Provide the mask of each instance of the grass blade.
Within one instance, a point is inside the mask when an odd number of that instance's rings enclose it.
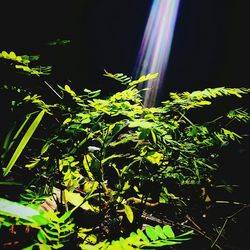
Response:
[[[8,164],[6,168],[3,173],[3,176],[6,176],[10,171],[19,157],[26,145],[30,139],[41,121],[43,116],[45,113],[45,111],[43,109],[37,116],[34,120],[30,126],[27,130],[17,147]]]

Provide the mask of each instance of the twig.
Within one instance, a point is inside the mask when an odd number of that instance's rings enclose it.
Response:
[[[226,218],[222,226],[222,227],[213,243],[212,242],[211,248],[213,248],[213,247],[219,239],[228,221],[229,220],[231,219],[239,213],[246,208],[250,207],[250,205],[245,205],[242,207],[234,213],[231,215],[226,217]],[[234,202],[232,203],[237,204],[241,204],[237,202],[238,203]]]
[[[234,201],[235,202],[220,200],[216,201],[215,202],[215,203],[220,204],[228,204],[237,205],[241,205],[245,207],[246,207],[250,206],[250,204],[248,204],[240,202]]]
[[[45,79],[44,82],[56,95],[61,99],[63,99],[63,97],[50,85]]]
[[[192,229],[197,232],[203,236],[207,239],[211,241],[214,241],[208,236],[207,236],[206,232],[200,228],[200,225],[199,227],[195,221],[194,223],[194,220],[188,215],[186,215],[187,220],[191,222],[195,227],[195,228],[188,226],[184,226],[187,227],[188,227]],[[223,250],[218,244],[214,244],[218,249]]]

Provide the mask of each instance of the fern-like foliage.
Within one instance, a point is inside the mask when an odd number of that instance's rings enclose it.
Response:
[[[250,120],[250,116],[247,111],[246,109],[240,108],[236,108],[238,109],[231,110],[227,115],[228,118],[231,119],[237,120],[237,121],[246,123]]]
[[[73,222],[73,218],[69,216],[71,216],[71,212],[69,211],[60,216],[58,212],[50,211],[46,213],[46,217],[49,219],[49,223],[45,226],[40,228],[40,229],[37,235],[38,243],[34,244],[27,249],[34,249],[32,248],[39,245],[39,249],[61,249],[65,247],[65,244],[70,241],[70,237],[74,233],[75,229],[75,225]]]
[[[154,227],[150,226],[146,226],[144,230],[139,229],[135,232],[130,233],[130,235],[126,238],[120,237],[119,240],[114,240],[111,242],[106,241],[93,245],[94,244],[84,243],[80,244],[81,250],[105,250],[103,249],[109,250],[126,249],[130,250],[135,249],[145,249],[149,247],[152,248],[171,246],[182,243],[183,241],[190,240],[190,236],[193,232],[192,230],[182,234],[176,236],[171,227],[171,226],[167,225],[163,226],[158,225]],[[89,239],[94,238],[90,234]],[[88,241],[87,237],[84,238]]]
[[[68,241],[75,230],[75,225],[71,216],[71,210],[61,215],[57,212],[51,211],[45,212],[31,204],[25,205],[5,199],[0,198],[0,225],[5,227],[9,227],[13,225],[24,225],[38,230],[37,233],[37,240],[33,240],[36,242],[25,249],[36,249],[37,245],[41,249],[58,249],[63,248]],[[34,197],[33,193],[30,197]]]
[[[125,225],[141,225],[141,218],[137,217],[138,208],[144,207],[167,208],[170,203],[176,205],[176,215],[179,221],[186,221],[186,208],[191,202],[189,198],[183,196],[182,186],[187,185],[209,185],[217,165],[216,158],[222,146],[226,145],[231,141],[239,140],[243,138],[235,131],[230,129],[231,120],[247,122],[250,118],[246,110],[238,109],[229,112],[219,124],[217,119],[203,123],[195,123],[187,111],[196,108],[201,108],[206,105],[210,105],[213,98],[224,96],[233,96],[240,97],[250,92],[248,88],[228,88],[224,87],[199,91],[170,94],[171,99],[164,102],[162,107],[146,108],[142,103],[141,91],[137,89],[136,85],[142,82],[154,79],[158,74],[149,74],[136,80],[121,73],[112,74],[106,71],[104,75],[113,79],[126,86],[125,90],[116,93],[104,99],[98,97],[101,91],[92,91],[85,89],[82,95],[78,95],[70,86],[59,87],[62,91],[62,102],[66,96],[70,102],[55,104],[46,104],[38,94],[26,96],[22,102],[35,104],[40,111],[35,118],[18,130],[24,132],[10,133],[5,143],[10,149],[12,138],[18,137],[20,140],[7,166],[3,172],[3,176],[14,173],[17,160],[29,141],[32,142],[34,132],[40,124],[45,113],[56,117],[56,126],[49,131],[49,135],[41,135],[41,150],[37,151],[30,147],[31,154],[27,153],[28,164],[21,163],[33,178],[26,187],[26,193],[21,196],[21,203],[26,204],[30,203],[39,204],[47,193],[54,188],[65,189],[61,194],[60,211],[69,211],[64,214],[52,211],[45,214],[49,222],[44,225],[38,225],[38,239],[26,250],[35,248],[44,249],[57,249],[64,248],[74,232],[79,229],[78,239],[81,249],[141,249],[173,246],[189,239],[191,231],[176,236],[170,226],[147,226],[145,230],[139,229],[128,236],[129,229]],[[84,214],[96,216],[97,221],[88,232],[86,221],[76,221],[76,227],[71,218],[72,211],[83,211]],[[2,58],[18,62],[19,69],[31,73],[29,66],[13,53],[1,52]],[[36,193],[28,192],[35,186]],[[111,238],[115,230],[117,234],[115,238]],[[21,138],[26,135],[25,141]],[[175,187],[179,188],[178,194]],[[152,187],[157,187],[155,191]]]
[[[120,82],[120,83],[129,87],[135,86],[139,84],[140,83],[154,79],[158,77],[158,73],[153,74],[149,74],[141,76],[140,78],[136,80],[132,80],[132,77],[127,77],[129,76],[122,74],[124,73],[117,73],[113,74],[108,72],[105,69],[105,74],[102,75],[106,76],[115,79],[115,80]]]
[[[51,196],[47,195],[42,195],[38,193],[37,193],[30,189],[26,189],[24,193],[22,194],[20,194],[20,203],[24,205],[30,205],[35,207],[39,206],[49,197]]]
[[[132,83],[132,78],[122,73],[117,73],[113,74],[108,72],[109,71],[104,70],[105,72],[106,73],[102,75],[110,78],[113,78],[114,79],[122,84],[127,86],[131,81]]]
[[[51,66],[46,66],[30,67],[29,64],[32,61],[38,60],[40,56],[36,55],[30,56],[26,55],[20,56],[16,55],[15,52],[11,51],[11,52],[2,51],[0,54],[0,59],[2,58],[8,60],[10,60],[16,64],[15,67],[15,68],[20,70],[31,75],[38,75],[36,76],[45,75],[49,75],[51,72]]]
[[[240,98],[245,94],[249,93],[250,89],[246,88],[231,88],[220,87],[216,88],[207,88],[207,89],[190,92],[176,93],[174,92],[170,93],[170,98],[172,99],[170,102],[170,100],[163,102],[166,108],[170,108],[176,105],[184,110],[188,110],[194,108],[200,107],[211,104],[210,100],[221,96],[235,96],[239,98]]]

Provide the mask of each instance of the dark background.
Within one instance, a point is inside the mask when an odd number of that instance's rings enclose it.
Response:
[[[151,4],[151,0],[80,0],[64,1],[53,0],[49,1],[2,1],[0,13],[0,50],[15,51],[17,55],[29,54],[41,54],[39,64],[53,66],[53,75],[44,78],[54,87],[58,84],[69,84],[75,89],[80,91],[86,88],[95,89],[101,89],[104,94],[109,94],[119,89],[118,84],[102,76],[105,69],[112,73],[121,72],[127,75],[132,75]],[[250,29],[249,0],[182,0],[179,9],[168,67],[162,89],[158,98],[158,102],[167,99],[170,91],[188,91],[210,87],[224,86],[229,87],[249,87],[250,81],[249,59],[250,55]],[[15,83],[20,82],[27,87],[37,88],[52,93],[42,82],[43,79],[31,78],[15,74],[12,68],[7,65],[0,65],[1,83]],[[249,158],[249,139],[243,146],[243,154],[233,148],[233,152],[228,152],[226,158],[232,169],[236,166],[242,166],[236,170],[244,173],[236,177],[236,181],[248,181],[246,170]],[[47,42],[58,39],[70,39],[71,43],[66,46],[48,46]],[[239,101],[239,105],[243,105],[250,108],[249,97]],[[230,103],[224,103],[223,110]]]
[[[5,5],[1,3],[0,26],[1,37],[0,42],[0,49],[8,51],[12,50],[20,54],[41,54],[40,62],[54,66],[55,81],[65,81],[70,80],[78,89],[88,87],[112,90],[112,83],[107,86],[106,80],[102,75],[104,68],[113,73],[122,72],[128,75],[132,75],[151,4],[151,0],[125,0],[121,1],[111,0],[85,0],[63,1],[52,0],[54,1],[8,1]],[[160,99],[166,99],[169,91],[178,91],[217,86],[249,86],[250,80],[249,62],[250,54],[250,44],[249,27],[250,23],[249,4],[247,0],[196,0],[188,1],[181,0],[171,52],[163,89]],[[71,39],[71,44],[67,46],[47,46],[47,42],[58,38]]]

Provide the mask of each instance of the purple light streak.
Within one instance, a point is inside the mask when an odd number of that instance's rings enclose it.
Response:
[[[158,72],[159,75],[157,79],[152,80],[148,81],[146,86],[143,87],[150,88],[145,92],[144,99],[144,106],[151,107],[155,105],[157,94],[161,86],[164,79],[165,73],[167,67],[171,46],[174,30],[176,20],[179,6],[180,0],[154,0],[151,7],[150,13],[147,24],[145,29],[144,34],[139,52],[136,65],[136,76],[146,75],[150,73],[152,74]]]

